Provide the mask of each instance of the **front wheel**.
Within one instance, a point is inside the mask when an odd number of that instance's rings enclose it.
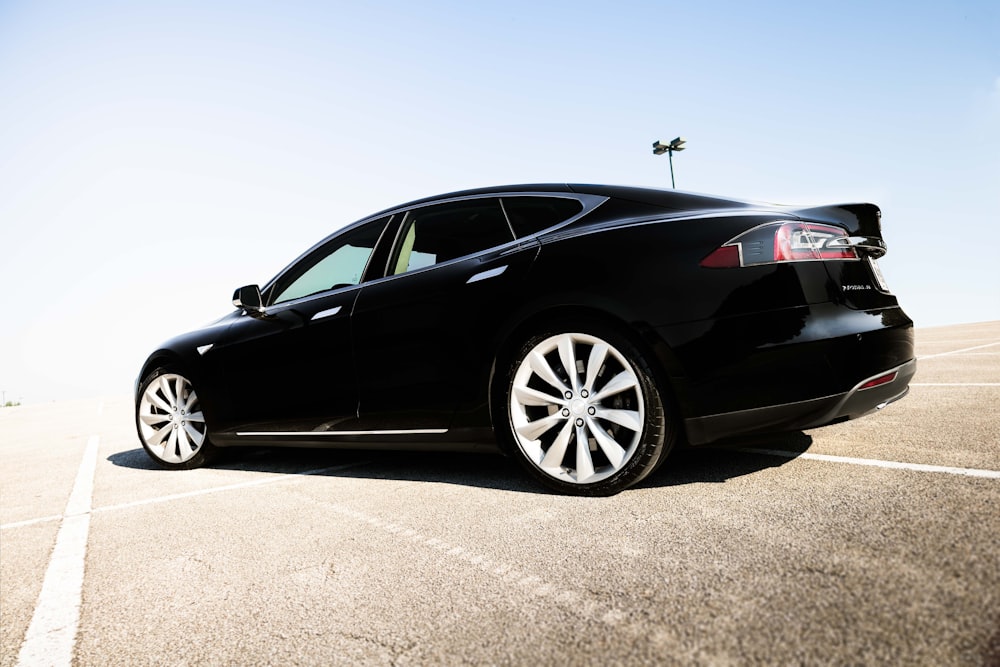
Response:
[[[640,350],[617,331],[588,325],[568,331],[548,331],[531,338],[520,348],[495,394],[504,404],[495,406],[494,413],[505,417],[498,425],[501,439],[532,476],[559,493],[602,497],[615,494],[646,477],[671,448],[676,436],[651,370]]]
[[[139,436],[143,447],[152,459],[167,469],[189,469],[199,467],[209,462],[214,453],[214,447],[208,439],[207,428],[199,399],[191,382],[183,375],[161,367],[148,375],[141,384],[136,409],[136,423]]]

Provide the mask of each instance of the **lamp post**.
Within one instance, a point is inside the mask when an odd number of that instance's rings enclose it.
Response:
[[[674,178],[674,172],[672,162],[672,153],[676,151],[681,151],[685,149],[686,140],[680,136],[667,143],[664,143],[658,140],[653,143],[653,151],[654,155],[661,155],[667,152],[670,166],[672,188],[676,189]]]

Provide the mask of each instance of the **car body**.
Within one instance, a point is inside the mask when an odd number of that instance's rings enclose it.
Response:
[[[265,285],[237,289],[233,312],[204,328],[173,338],[151,354],[141,370],[136,392],[136,420],[141,441],[152,457],[168,468],[204,465],[221,446],[249,445],[502,450],[518,459],[535,478],[556,491],[587,495],[613,494],[651,474],[677,442],[698,446],[749,434],[812,428],[867,414],[904,395],[915,369],[912,323],[886,286],[875,261],[885,252],[879,209],[870,203],[790,208],[668,190],[599,185],[542,184],[483,188],[422,199],[376,213],[323,239]]]

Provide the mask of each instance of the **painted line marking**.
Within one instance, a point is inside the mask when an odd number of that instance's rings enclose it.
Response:
[[[977,336],[973,335],[960,338],[948,338],[933,340],[928,339],[929,334],[927,332],[935,328],[936,327],[920,327],[922,342],[927,343],[964,343],[988,340],[995,340],[995,336],[990,336],[986,335],[982,336]],[[953,325],[945,325],[948,326],[955,326]]]
[[[23,527],[38,524],[61,520],[64,518],[64,515],[51,515],[34,519],[24,520],[0,525],[0,530],[4,530]]]
[[[101,507],[92,509],[92,513],[99,513],[119,510],[199,496],[220,492],[267,485],[304,476],[316,475],[343,470],[368,464],[369,460],[300,472],[285,474],[278,476],[198,490]]]
[[[4,529],[20,527],[58,519],[62,520],[35,609],[18,656],[17,667],[69,667],[72,663],[80,612],[90,518],[95,513],[141,506],[224,491],[264,485],[298,477],[348,469],[369,463],[365,461],[351,463],[206,489],[97,508],[92,507],[93,492],[99,443],[99,437],[95,435],[89,438],[77,476],[63,515],[10,523],[0,527]]]
[[[124,509],[220,492],[270,484],[302,476],[317,475],[329,472],[334,472],[370,463],[368,460],[353,463],[317,469],[254,480],[182,493],[174,494],[95,508],[89,510],[90,514]],[[68,515],[42,517],[0,525],[0,530],[13,529],[61,519]]]
[[[779,450],[752,448],[737,448],[735,451],[794,459],[804,459],[894,469],[938,473],[994,479],[1000,479],[1000,471],[911,463],[849,457],[809,453],[807,452],[801,453]]]
[[[1000,383],[910,383],[909,386],[928,387],[939,387],[943,386],[964,387],[1000,387]]]
[[[923,360],[946,356],[953,355],[994,346],[1000,345],[1000,341],[987,344],[940,353],[922,356],[918,356],[916,360]]]
[[[432,549],[443,556],[477,569],[485,574],[499,577],[504,582],[529,598],[547,598],[573,615],[616,628],[616,631],[627,631],[639,636],[648,635],[648,626],[641,622],[623,622],[628,618],[622,610],[598,598],[589,591],[574,588],[563,583],[553,583],[538,575],[532,573],[519,563],[501,560],[440,538],[422,533],[405,525],[351,508],[339,503],[332,502],[325,505],[331,511],[416,545]]]
[[[52,552],[35,609],[19,653],[17,665],[25,667],[38,665],[69,666],[72,662],[79,617],[90,516],[99,440],[96,435],[89,438]]]

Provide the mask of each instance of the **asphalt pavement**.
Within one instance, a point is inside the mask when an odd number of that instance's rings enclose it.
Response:
[[[640,665],[760,665],[789,664],[1000,665],[1000,321],[917,330],[918,370],[908,397],[867,418],[819,429],[676,454],[643,484],[612,498],[588,499],[552,495],[529,480],[514,463],[499,456],[271,449],[236,450],[212,468],[173,473],[155,467],[138,445],[128,396],[1,409],[0,422],[0,664],[109,665]]]

